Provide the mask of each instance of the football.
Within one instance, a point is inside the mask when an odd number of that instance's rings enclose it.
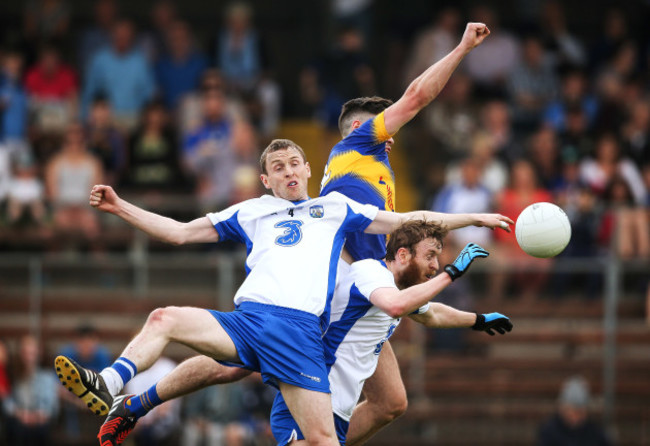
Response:
[[[540,258],[546,258],[553,257],[561,253],[569,243],[571,236],[571,226],[567,215],[561,208],[554,204],[546,202],[539,202],[526,207],[517,218],[515,229],[516,240],[523,251],[532,256]]]

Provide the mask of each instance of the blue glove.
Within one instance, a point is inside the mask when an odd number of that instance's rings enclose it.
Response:
[[[502,335],[512,330],[513,326],[508,317],[502,314],[495,312],[491,313],[485,314],[477,314],[477,318],[475,323],[471,328],[478,331],[486,331],[489,335],[494,336],[494,329]]]
[[[473,260],[480,257],[486,257],[490,254],[479,245],[472,243],[468,243],[453,263],[445,266],[443,271],[447,272],[453,281],[463,275],[469,267]]]

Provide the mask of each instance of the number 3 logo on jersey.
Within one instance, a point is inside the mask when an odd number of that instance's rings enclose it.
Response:
[[[285,246],[287,247],[294,246],[300,242],[302,238],[302,232],[300,227],[303,225],[303,222],[299,220],[285,220],[287,221],[282,221],[275,224],[274,227],[279,228],[285,228],[285,232],[281,235],[276,238],[275,243],[281,246]]]

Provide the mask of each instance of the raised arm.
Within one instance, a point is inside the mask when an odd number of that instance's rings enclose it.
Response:
[[[89,204],[99,210],[116,215],[131,225],[143,231],[152,237],[171,244],[178,245],[193,243],[207,243],[219,241],[219,237],[208,217],[201,217],[187,223],[183,223],[142,209],[118,197],[112,187],[104,185],[95,185],[91,191]]]
[[[376,217],[373,221],[365,230],[366,233],[379,234],[389,234],[407,220],[418,219],[437,222],[451,230],[469,226],[487,227],[491,229],[499,228],[511,232],[509,225],[514,223],[511,219],[500,214],[451,214],[428,211],[416,211],[405,213],[396,213],[384,211],[379,211]]]
[[[414,80],[410,84],[400,99],[384,111],[386,131],[390,134],[394,134],[405,124],[415,117],[418,112],[436,98],[448,81],[451,75],[465,56],[474,48],[479,45],[490,33],[488,27],[481,23],[468,23],[462,38],[458,46],[443,58],[430,67]]]

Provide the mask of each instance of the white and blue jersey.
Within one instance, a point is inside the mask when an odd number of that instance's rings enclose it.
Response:
[[[376,217],[378,209],[371,205],[362,205],[338,193],[334,192],[325,196],[300,202],[293,202],[267,195],[234,205],[220,212],[207,214],[222,240],[232,240],[246,244],[248,254],[246,262],[247,277],[236,293],[234,300],[236,307],[245,301],[296,309],[328,319],[328,305],[334,292],[337,266],[342,248],[347,234],[364,230]]]
[[[330,325],[323,339],[326,351],[326,360],[330,368],[329,377],[332,393],[332,403],[334,413],[348,422],[359,399],[365,380],[373,374],[377,366],[379,355],[383,346],[400,322],[400,318],[393,318],[371,303],[369,299],[372,292],[380,288],[397,288],[393,275],[387,268],[384,262],[371,259],[366,259],[347,266],[341,261],[340,270],[340,282],[332,302]],[[428,309],[428,304],[415,311],[424,314]],[[343,274],[346,267],[350,269],[347,274]]]
[[[328,377],[330,384],[333,410],[340,443],[344,444],[345,432],[353,411],[359,400],[365,380],[372,376],[377,366],[379,355],[383,346],[400,322],[400,318],[393,318],[371,303],[369,299],[373,291],[382,288],[397,288],[393,275],[382,261],[367,259],[349,265],[342,260],[339,265],[339,280],[332,302],[331,323],[323,338],[326,361],[329,370]],[[271,416],[271,425],[274,436],[280,445],[288,444],[292,440],[304,438],[297,425],[290,415],[282,397],[279,393],[275,399]],[[426,304],[414,313],[420,314],[426,312],[430,306]]]
[[[281,382],[320,392],[330,392],[322,334],[329,320],[329,306],[335,290],[337,267],[346,235],[351,232],[362,231],[373,221],[378,211],[374,206],[360,204],[338,193],[333,193],[326,196],[299,202],[293,202],[275,197],[265,196],[235,205],[221,212],[207,215],[217,231],[221,240],[234,240],[245,244],[248,252],[246,263],[247,277],[235,295],[236,311],[227,313],[209,310],[232,340],[237,350],[239,363],[225,363],[260,372],[264,382],[277,386]]]

